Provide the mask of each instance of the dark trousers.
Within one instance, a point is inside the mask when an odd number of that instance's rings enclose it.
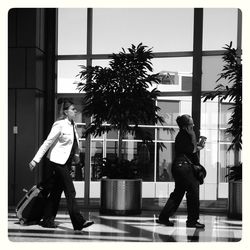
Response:
[[[187,205],[187,221],[192,222],[199,220],[199,208],[200,204],[199,199],[199,181],[195,177],[192,170],[191,166],[187,164],[183,164],[179,167],[178,164],[174,164],[172,170],[173,176],[175,180],[175,188],[161,212],[159,216],[159,220],[165,220],[174,215],[180,204],[182,200],[185,193],[186,193]]]
[[[68,211],[70,216],[71,221],[74,229],[80,228],[85,221],[85,220],[81,214],[75,199],[76,194],[71,175],[70,174],[70,170],[67,163],[64,165],[57,164],[50,161],[51,172],[51,176],[46,184],[46,188],[49,192],[49,196],[48,196],[44,210],[44,215],[43,219],[45,222],[48,221],[53,220],[56,216],[58,210],[62,192],[64,192],[66,198]]]

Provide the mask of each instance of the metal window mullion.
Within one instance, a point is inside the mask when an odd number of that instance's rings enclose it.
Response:
[[[200,133],[200,132],[201,100],[201,92],[202,70],[202,53],[203,31],[203,9],[201,8],[195,8],[194,11],[194,25],[193,46],[193,68],[192,89],[192,116],[194,121],[195,127],[195,132],[198,137]]]
[[[84,199],[86,208],[90,207],[89,206],[90,190],[90,183],[91,179],[90,175],[91,161],[91,137],[89,134],[86,139],[85,158],[85,166],[84,185]],[[93,9],[89,8],[87,10],[87,56],[88,54],[87,61],[87,66],[91,66],[92,65],[92,61],[90,56],[92,53],[92,37],[93,17]],[[91,118],[89,116],[86,120],[87,125],[91,122]]]

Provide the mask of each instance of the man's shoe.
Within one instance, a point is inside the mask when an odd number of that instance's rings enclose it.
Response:
[[[200,228],[201,229],[205,228],[205,224],[200,223],[196,221],[194,222],[186,222],[186,226],[189,228]]]
[[[170,227],[174,226],[174,223],[172,221],[168,220],[158,220],[160,219],[156,220],[157,223],[162,224],[166,226],[170,226]]]
[[[80,231],[84,228],[86,228],[94,224],[94,221],[85,221],[82,225],[82,226],[78,228],[74,228],[75,231]]]

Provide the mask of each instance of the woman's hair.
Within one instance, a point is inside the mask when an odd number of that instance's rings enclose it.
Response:
[[[61,120],[66,118],[66,116],[65,111],[68,110],[71,105],[75,105],[74,104],[71,100],[67,99],[62,99],[64,100],[59,100],[58,103],[58,105],[62,105],[61,106],[59,110],[59,115],[58,120]]]
[[[190,123],[190,119],[193,118],[189,115],[185,114],[184,115],[178,116],[176,120],[177,123],[180,129],[181,128],[188,126]]]

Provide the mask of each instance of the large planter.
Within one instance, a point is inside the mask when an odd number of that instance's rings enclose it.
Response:
[[[231,218],[238,219],[242,219],[242,181],[230,181],[229,184],[229,190],[228,209],[228,217]]]
[[[101,214],[118,215],[125,215],[140,214],[142,206],[142,179],[101,179],[101,199],[100,212]]]

